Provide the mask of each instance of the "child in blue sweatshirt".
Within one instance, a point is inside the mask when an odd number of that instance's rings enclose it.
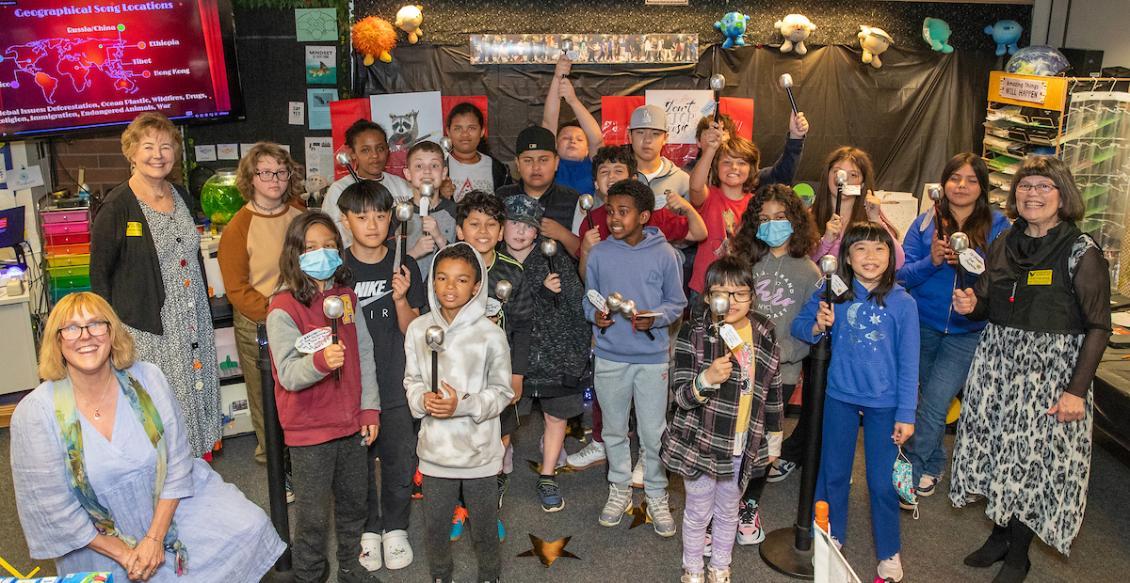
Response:
[[[666,474],[659,457],[661,437],[666,427],[669,354],[668,326],[680,318],[687,302],[682,286],[682,269],[677,253],[658,229],[646,226],[654,204],[654,196],[650,188],[635,180],[624,180],[611,186],[607,192],[608,226],[612,237],[592,247],[586,267],[586,284],[605,298],[614,292],[635,303],[640,316],[631,317],[599,311],[587,299],[584,304],[586,318],[593,323],[596,340],[594,371],[594,386],[603,411],[603,434],[608,460],[609,496],[598,523],[609,527],[617,525],[632,500],[631,480],[632,462],[627,435],[629,412],[634,403],[645,471],[644,480],[648,514],[658,535],[669,537],[675,535],[675,524],[669,509]]]
[[[892,482],[892,470],[900,446],[913,434],[917,401],[919,346],[918,316],[914,300],[895,280],[895,243],[886,229],[875,222],[862,222],[849,227],[840,248],[838,277],[847,287],[830,305],[823,301],[824,290],[817,291],[794,320],[791,329],[793,336],[808,343],[816,343],[824,333],[831,334],[831,352],[823,424],[823,445],[815,499],[828,501],[831,533],[840,543],[846,541],[847,513],[851,475],[860,420],[862,414],[867,480],[879,579],[897,582],[903,578],[900,556],[899,499]]]
[[[960,231],[967,235],[969,246],[984,258],[991,243],[1011,226],[1009,220],[989,204],[989,171],[981,156],[971,153],[955,155],[946,165],[942,174],[943,198],[935,208],[930,208],[913,222],[904,239],[905,262],[896,277],[917,302],[920,321],[920,405],[918,409],[915,436],[908,444],[908,457],[913,466],[913,482],[918,496],[931,496],[947,462],[947,454],[943,444],[945,421],[951,402],[965,383],[985,322],[971,320],[952,309],[953,290],[957,287],[956,256],[950,244],[952,235]],[[979,276],[966,271],[964,287],[973,287]],[[941,218],[943,238],[936,237],[935,214]]]

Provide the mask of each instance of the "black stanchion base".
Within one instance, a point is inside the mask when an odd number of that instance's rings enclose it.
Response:
[[[813,556],[812,546],[807,550],[800,550],[795,547],[797,534],[795,527],[788,527],[773,531],[767,534],[766,539],[759,545],[761,557],[766,564],[776,571],[793,578],[809,580],[814,579]]]

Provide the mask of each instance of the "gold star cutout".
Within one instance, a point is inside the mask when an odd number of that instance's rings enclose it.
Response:
[[[645,524],[651,524],[652,520],[646,511],[647,503],[645,498],[638,506],[630,506],[624,513],[632,517],[632,521],[629,530]]]
[[[566,558],[581,559],[564,548],[571,541],[571,536],[549,541],[541,539],[532,534],[528,534],[533,548],[516,555],[519,557],[524,557],[537,556],[543,565],[548,568],[559,558]]]
[[[540,476],[541,475],[541,465],[537,461],[531,460],[527,460],[529,468],[536,474]],[[556,469],[554,475],[560,475],[570,473],[574,473],[578,471],[570,466],[563,466]]]

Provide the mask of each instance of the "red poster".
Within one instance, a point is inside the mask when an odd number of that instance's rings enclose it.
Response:
[[[488,100],[486,95],[473,95],[471,96],[441,96],[442,108],[444,123],[444,132],[446,136],[447,118],[450,110],[460,103],[470,103],[476,106],[483,113],[484,123],[484,135],[489,135],[489,123]]]
[[[602,132],[605,145],[621,145],[629,142],[628,129],[631,114],[636,108],[645,104],[645,96],[603,96],[601,100]]]
[[[372,119],[369,98],[364,98],[333,101],[330,104],[331,128],[334,152],[338,152],[345,143],[345,133],[349,126],[360,119]],[[347,169],[337,163],[335,158],[334,167],[334,180],[338,179],[348,174]]]
[[[748,140],[753,140],[754,103],[752,99],[748,98],[740,98],[722,97],[720,101],[720,108],[722,113],[731,117],[734,121],[737,127],[737,134]]]

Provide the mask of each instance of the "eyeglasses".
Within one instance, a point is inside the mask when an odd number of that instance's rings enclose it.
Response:
[[[80,338],[84,330],[92,337],[100,337],[106,335],[109,330],[109,321],[94,321],[82,326],[74,324],[63,327],[58,330],[58,333],[62,339],[70,341],[76,340]]]
[[[255,174],[261,180],[268,183],[272,178],[281,181],[287,181],[290,175],[290,171],[286,169],[275,171],[256,171]]]
[[[1034,191],[1040,194],[1047,194],[1054,190],[1058,190],[1055,184],[1049,183],[1029,184],[1031,183],[1020,183],[1015,187],[1018,192],[1028,193]]]
[[[721,290],[714,290],[710,292],[711,297],[716,294],[720,295],[723,294],[727,295],[730,300],[740,303],[744,303],[749,302],[752,298],[752,291],[747,290],[733,291],[729,292]]]

